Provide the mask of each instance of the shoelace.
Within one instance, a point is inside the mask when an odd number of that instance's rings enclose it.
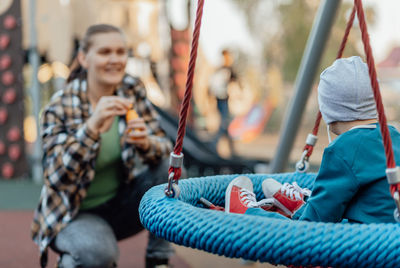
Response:
[[[298,185],[296,182],[293,182],[293,184],[286,183],[285,182],[281,188],[281,192],[290,198],[293,198],[297,200],[301,200],[302,198],[301,194],[304,196],[309,196],[311,195],[311,191],[309,189],[305,188],[304,189],[299,186]]]
[[[240,190],[240,194],[241,200],[247,207],[253,207],[251,208],[272,205],[274,204],[274,198],[263,199],[257,202],[256,197],[254,193],[243,188]]]
[[[242,202],[248,207],[258,207],[259,205],[257,201],[256,202],[256,197],[254,193],[249,191],[246,189],[242,188],[240,191],[240,197]]]
[[[276,205],[275,204],[274,200],[276,199],[272,198],[266,198],[264,199],[263,199],[257,202],[257,205],[260,207],[264,207],[264,206],[268,207]]]

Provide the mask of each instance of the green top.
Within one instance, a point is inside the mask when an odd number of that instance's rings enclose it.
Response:
[[[120,184],[119,175],[119,168],[121,160],[121,154],[120,137],[118,131],[118,117],[116,117],[110,129],[101,135],[100,151],[96,159],[95,172],[95,176],[88,190],[87,195],[81,204],[80,209],[85,210],[96,207],[104,203],[113,198],[116,194]]]

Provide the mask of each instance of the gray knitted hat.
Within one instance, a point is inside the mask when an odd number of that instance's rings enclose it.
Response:
[[[372,119],[377,118],[376,107],[372,89],[368,72],[368,66],[363,62],[361,58],[357,56],[352,56],[354,57],[338,59],[329,67],[322,72],[320,76],[320,82],[318,88],[318,96],[319,108],[326,125],[338,121],[348,121]]]

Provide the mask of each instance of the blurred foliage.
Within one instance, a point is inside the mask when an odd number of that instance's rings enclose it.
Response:
[[[240,7],[247,16],[248,27],[251,33],[261,42],[263,49],[262,56],[268,66],[277,66],[283,71],[283,77],[286,82],[294,82],[306,44],[320,1],[316,0],[277,0],[273,1],[257,0],[248,1],[246,0],[231,0]],[[346,26],[349,15],[353,6],[352,2],[342,2],[329,38],[320,66],[320,72],[332,63],[336,57]],[[361,37],[358,24],[351,31],[343,57],[355,55],[364,55],[360,41]],[[374,23],[374,11],[372,7],[364,7],[368,24],[370,25]]]
[[[292,1],[291,3],[281,4],[278,9],[281,15],[282,27],[282,33],[279,37],[278,41],[282,49],[277,54],[274,49],[267,49],[266,53],[266,57],[269,62],[275,63],[280,60],[275,58],[281,55],[285,58],[281,64],[284,71],[283,76],[285,80],[293,81],[296,77],[298,66],[299,66],[311,26],[313,21],[313,16],[314,10],[304,1]]]

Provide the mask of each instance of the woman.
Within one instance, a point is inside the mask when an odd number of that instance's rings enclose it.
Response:
[[[172,144],[166,137],[157,120],[157,115],[147,99],[144,85],[137,79],[126,75],[127,50],[125,38],[120,29],[110,25],[101,24],[89,27],[81,43],[77,58],[79,66],[72,71],[65,89],[55,94],[43,112],[41,125],[44,153],[43,161],[45,182],[41,194],[39,205],[35,213],[32,228],[32,238],[40,247],[42,267],[46,266],[48,246],[60,254],[59,267],[114,267],[118,259],[117,241],[135,234],[143,229],[139,219],[138,208],[141,197],[150,187],[166,180],[168,168],[165,158],[171,150]],[[173,250],[167,242],[150,235],[146,256],[146,267],[154,267],[159,264],[166,264]],[[125,122],[125,115],[132,107],[141,117]],[[137,169],[137,158],[149,167],[140,173]]]

